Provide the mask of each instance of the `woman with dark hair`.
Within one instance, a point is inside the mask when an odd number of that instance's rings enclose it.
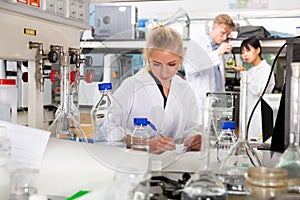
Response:
[[[248,71],[248,77],[249,81],[248,90],[248,107],[247,111],[248,115],[250,115],[255,105],[263,91],[266,86],[271,69],[271,67],[266,61],[262,59],[261,55],[262,53],[262,49],[259,40],[254,37],[252,37],[243,41],[240,48],[243,60],[248,63],[253,65]],[[249,138],[262,138],[262,125],[261,108],[261,104],[259,104],[254,112],[253,117],[250,124],[249,131]],[[275,85],[275,80],[273,72],[272,76],[268,85],[265,93],[271,93]]]

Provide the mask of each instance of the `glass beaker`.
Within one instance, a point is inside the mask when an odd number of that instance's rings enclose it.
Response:
[[[262,166],[262,164],[256,153],[250,145],[248,139],[247,131],[246,127],[247,121],[247,100],[248,82],[247,71],[243,71],[239,74],[241,75],[240,92],[240,108],[239,131],[239,137],[235,144],[232,146],[222,162],[221,161],[220,172],[223,174],[227,174],[233,177],[238,180],[244,181],[247,174],[248,167],[257,167]]]
[[[300,176],[300,159],[299,138],[300,126],[299,122],[300,118],[299,113],[300,115],[300,62],[291,63],[292,72],[291,83],[291,89],[290,118],[290,141],[289,145],[280,158],[278,164],[275,166],[279,168],[284,168],[288,170],[288,174],[289,180],[292,184],[299,182]]]
[[[11,176],[10,191],[10,195],[9,200],[28,200],[32,194],[37,194],[38,190],[38,178],[39,172],[37,169],[25,168],[19,168],[12,172]]]

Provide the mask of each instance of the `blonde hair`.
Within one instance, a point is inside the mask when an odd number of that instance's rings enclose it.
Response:
[[[149,58],[153,49],[157,49],[166,50],[183,57],[184,53],[183,42],[181,35],[174,29],[166,26],[158,25],[152,29],[147,39],[146,46],[143,53],[146,60],[147,66],[149,63]]]
[[[222,24],[226,25],[229,29],[233,31],[234,29],[235,31],[235,25],[232,19],[229,15],[225,14],[221,14],[219,15],[214,18],[214,24]]]

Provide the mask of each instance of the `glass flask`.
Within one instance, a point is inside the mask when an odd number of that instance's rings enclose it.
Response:
[[[97,85],[101,94],[95,105],[93,107],[90,114],[92,125],[92,131],[93,139],[95,144],[100,144],[111,145],[123,148],[126,148],[126,136],[125,121],[123,109],[121,105],[113,96],[111,91],[112,87],[111,83],[101,83]]]
[[[226,189],[224,185],[218,178],[210,169],[210,154],[213,146],[215,145],[210,142],[210,140],[216,132],[213,131],[214,134],[210,133],[212,129],[210,128],[211,122],[211,108],[210,99],[204,100],[203,113],[203,133],[204,133],[202,138],[204,141],[201,147],[200,156],[204,154],[205,155],[201,157],[205,160],[204,169],[199,169],[187,182],[184,187],[181,197],[182,200],[200,200],[198,199],[208,200],[212,199],[217,200],[227,200],[227,193]]]
[[[236,61],[234,55],[235,54],[230,53],[228,54],[226,54],[226,67],[229,68],[236,67]]]
[[[247,101],[248,79],[246,71],[239,72],[241,76],[240,91],[240,106],[239,131],[239,135],[238,139],[234,145],[230,148],[228,153],[222,161],[220,168],[220,173],[229,175],[237,180],[241,180],[242,184],[245,180],[246,175],[249,167],[257,167],[262,166],[262,164],[256,153],[250,145],[248,139],[247,131],[246,127],[247,121]]]
[[[73,97],[73,93],[70,93],[69,100],[70,108],[70,112],[74,117],[74,118],[80,125],[80,112],[78,108],[74,103]],[[58,108],[55,113],[55,117],[57,117],[62,111],[62,103]]]
[[[71,110],[70,97],[70,91],[69,93],[70,88],[69,71],[70,71],[69,62],[69,56],[65,55],[61,55],[60,60],[61,68],[60,66],[61,74],[61,84],[60,82],[61,90],[61,109],[58,113],[53,122],[50,126],[48,130],[50,130],[52,135],[57,138],[61,139],[65,139],[79,141],[87,141],[87,138],[83,130],[81,129],[80,124],[77,118]]]
[[[130,148],[134,150],[145,151],[149,152],[150,139],[151,135],[150,134],[150,130],[148,126],[148,119],[146,118],[134,118],[134,125],[135,127],[132,133],[131,138]]]
[[[300,64],[298,61],[297,63],[291,63],[292,74],[291,81],[291,92],[290,115],[290,130],[289,145],[280,158],[278,164],[275,166],[279,168],[284,168],[288,170],[288,177],[295,181],[300,179],[300,151],[299,147],[300,117],[299,115],[300,113]]]

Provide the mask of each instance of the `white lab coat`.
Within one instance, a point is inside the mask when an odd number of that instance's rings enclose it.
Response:
[[[164,108],[164,102],[163,97],[155,81],[146,69],[143,68],[135,75],[124,80],[120,87],[115,91],[114,96],[122,105],[125,109],[126,123],[126,128],[132,132],[134,128],[133,122],[133,118],[140,117],[145,117],[153,123],[164,136],[174,138],[175,143],[180,144],[186,136],[196,134],[194,133],[199,133],[199,120],[197,102],[193,92],[188,83],[177,75],[172,78],[170,90],[165,109]]]
[[[213,51],[211,45],[209,36],[206,34],[195,37],[191,38],[191,39],[187,44],[186,53],[185,55],[184,66],[186,74],[186,78],[192,87],[195,93],[197,98],[199,101],[199,106],[203,105],[203,98],[205,98],[207,92],[216,92],[215,75],[214,70],[215,66],[219,65],[222,78],[220,81],[222,86],[223,86],[219,92],[225,92],[225,71],[223,61],[223,57],[218,55],[217,51]]]
[[[271,68],[271,66],[264,60],[262,60],[257,66],[253,67],[251,67],[248,71],[248,79],[249,81],[247,99],[247,108],[248,106],[247,113],[249,117],[256,103],[263,91],[267,82]],[[262,127],[261,108],[261,104],[259,103],[254,113],[250,124],[249,131],[248,136],[249,134],[249,138],[258,138],[262,133]],[[275,85],[275,80],[274,75],[272,72],[272,76],[268,85],[267,89],[265,93],[272,93],[272,91]]]

